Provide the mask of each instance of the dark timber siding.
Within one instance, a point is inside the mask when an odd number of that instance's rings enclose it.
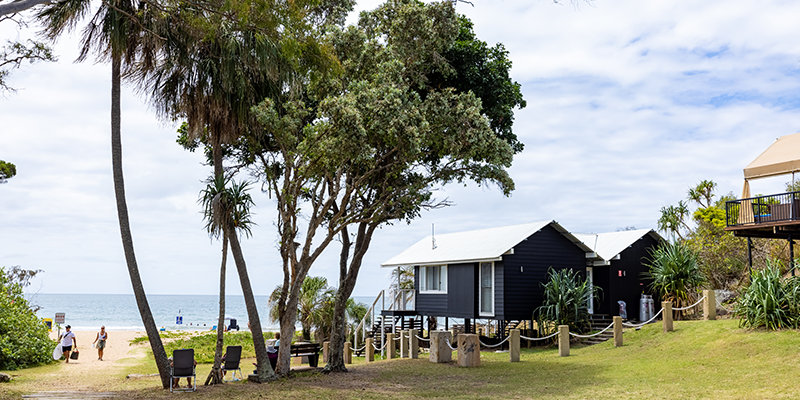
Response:
[[[420,267],[416,266],[414,269],[416,296],[416,310],[420,315],[435,316],[447,316],[447,309],[448,303],[447,294],[425,294],[419,292],[419,285]]]
[[[585,252],[579,248],[550,225],[548,225],[514,247],[514,254],[503,256],[504,271],[503,276],[504,287],[503,294],[503,320],[517,320],[530,319],[535,308],[541,305],[542,299],[542,283],[547,282],[547,272],[549,268],[560,269],[569,268],[580,271],[585,271],[586,263]]]
[[[505,291],[504,280],[504,271],[503,262],[495,262],[494,269],[495,278],[494,282],[495,286],[494,307],[495,312],[494,319],[504,319],[504,295]]]
[[[447,279],[448,283],[447,294],[448,299],[447,304],[447,312],[444,316],[459,318],[474,318],[476,314],[477,300],[476,264],[471,263],[467,264],[456,264],[448,265],[447,270]]]
[[[607,282],[603,287],[603,306],[596,313],[619,315],[618,301],[625,301],[628,319],[639,319],[641,293],[650,294],[649,282],[642,277],[642,273],[647,272],[646,259],[649,255],[648,249],[658,246],[658,241],[651,236],[647,234],[620,253],[620,260],[611,260],[611,266],[595,267],[596,276],[601,269],[605,271],[605,275]],[[659,299],[654,299],[658,310]],[[621,270],[624,276],[619,276]]]

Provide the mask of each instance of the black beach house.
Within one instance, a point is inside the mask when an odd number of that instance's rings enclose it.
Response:
[[[548,280],[548,269],[572,269],[584,273],[588,265],[602,260],[591,248],[554,221],[541,221],[532,223],[431,236],[421,240],[401,253],[383,263],[382,268],[414,267],[414,311],[405,311],[407,316],[463,318],[466,332],[472,332],[471,323],[478,319],[498,320],[506,327],[511,323],[530,320],[533,312],[542,302],[542,284]]]

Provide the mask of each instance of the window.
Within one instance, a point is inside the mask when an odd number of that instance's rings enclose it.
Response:
[[[420,292],[447,292],[447,266],[427,266],[425,267],[420,267],[421,272],[420,277]]]
[[[483,263],[480,263],[480,275],[479,279],[480,283],[479,295],[480,307],[479,311],[481,315],[494,315],[494,263],[490,262]]]

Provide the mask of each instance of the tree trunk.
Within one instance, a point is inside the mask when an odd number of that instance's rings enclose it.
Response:
[[[248,314],[250,327],[254,344],[257,362],[257,370],[260,383],[278,379],[275,373],[272,369],[269,360],[259,316],[246,267],[245,261],[243,256],[238,238],[230,227],[225,227],[225,233],[229,240],[237,269]],[[291,339],[289,335],[289,344]]]
[[[115,54],[112,58],[112,82],[111,117],[112,129],[111,133],[112,155],[112,166],[116,201],[122,242],[128,270],[137,304],[150,344],[161,379],[163,388],[169,388],[170,374],[169,362],[147,300],[136,261],[126,202],[123,176],[122,161],[121,126],[121,84],[120,79],[121,57]]]
[[[291,351],[291,344],[294,336],[297,313],[297,309],[298,295],[289,295],[285,310],[281,316],[280,321],[281,343],[279,347],[279,351],[277,365],[277,373],[281,376],[286,376],[290,371]]]
[[[211,371],[206,380],[205,385],[214,384],[219,384],[224,383],[221,374],[221,362],[224,343],[224,319],[226,307],[225,305],[226,285],[226,266],[228,241],[227,236],[223,231],[223,237],[222,260],[220,270],[220,289],[219,312],[217,328],[217,336],[214,363]]]
[[[322,372],[347,372],[344,360],[344,344],[346,340],[346,302],[350,297],[355,286],[360,268],[377,224],[369,224],[363,221],[359,226],[355,242],[353,256],[347,268],[347,261],[349,254],[350,242],[346,228],[341,231],[343,249],[340,255],[340,280],[335,299],[333,323],[329,348],[328,363]]]

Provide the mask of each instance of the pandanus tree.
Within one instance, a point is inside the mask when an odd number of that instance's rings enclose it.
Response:
[[[97,9],[84,29],[78,61],[84,61],[93,51],[97,56],[97,61],[111,61],[111,141],[113,181],[121,236],[126,262],[138,308],[145,327],[164,388],[169,386],[169,363],[147,300],[136,259],[126,202],[122,164],[121,123],[121,81],[123,64],[130,66],[135,62],[148,63],[152,51],[158,44],[161,38],[144,28],[149,11],[147,2],[133,0],[110,0],[97,3]],[[91,0],[63,0],[48,5],[39,12],[38,17],[44,26],[44,34],[54,41],[65,32],[74,30],[83,19],[90,14],[94,5]],[[133,18],[135,14],[142,18]]]
[[[228,240],[228,233],[236,234],[237,230],[249,238],[252,234],[251,227],[253,223],[250,216],[250,207],[254,204],[248,192],[248,183],[231,181],[231,186],[227,187],[227,180],[222,176],[217,176],[209,180],[207,187],[203,190],[199,201],[202,205],[204,218],[206,222],[205,227],[211,237],[216,238],[223,237],[222,258],[220,270],[220,295],[216,345],[214,362],[211,372],[206,380],[206,384],[213,384],[222,383],[222,375],[220,371],[224,337],[225,294],[226,290],[225,283]]]

